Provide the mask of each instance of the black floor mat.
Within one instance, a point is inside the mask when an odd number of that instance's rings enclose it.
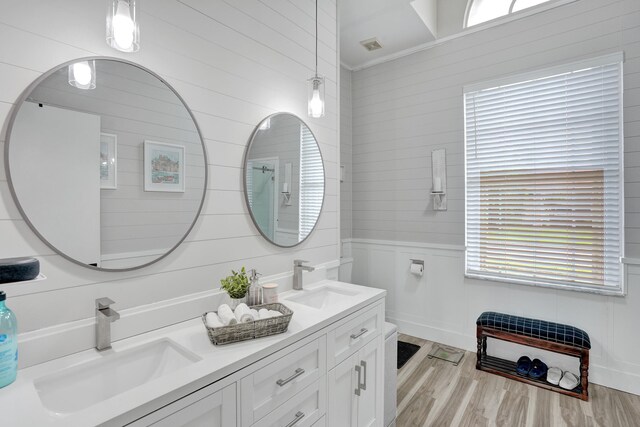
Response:
[[[420,349],[419,345],[409,343],[400,341],[398,341],[398,350],[397,369],[399,369]]]

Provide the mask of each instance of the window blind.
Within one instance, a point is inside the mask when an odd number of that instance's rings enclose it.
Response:
[[[548,286],[621,289],[622,279],[621,259],[623,246],[622,101],[622,62],[590,66],[580,65],[579,69],[523,80],[518,82],[465,92],[466,224],[466,276]]]
[[[324,196],[324,170],[322,160],[317,143],[312,133],[305,125],[301,125],[300,174],[300,194],[299,215],[300,219],[299,234],[299,241],[304,240],[312,231],[320,214],[322,207]]]

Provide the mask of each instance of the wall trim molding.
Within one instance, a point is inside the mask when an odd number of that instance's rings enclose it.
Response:
[[[121,314],[120,320],[112,324],[112,341],[116,341],[194,319],[209,310],[214,310],[228,298],[225,292],[218,288],[117,311]],[[18,341],[20,350],[19,367],[21,369],[95,347],[95,319],[91,317],[19,334]],[[306,273],[309,283],[324,280],[331,271],[340,267],[340,259],[315,265],[315,272]],[[292,289],[293,270],[282,273],[261,278],[260,283],[274,282],[278,283],[279,293]]]

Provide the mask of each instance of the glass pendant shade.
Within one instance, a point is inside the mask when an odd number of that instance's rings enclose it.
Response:
[[[108,45],[113,48],[123,52],[135,52],[139,50],[140,38],[139,26],[136,17],[136,0],[109,0],[108,5],[106,28],[106,40]]]
[[[319,118],[325,116],[325,84],[324,77],[315,76],[308,80],[308,116],[314,118]]]
[[[80,89],[90,90],[96,88],[96,80],[95,61],[91,60],[92,61],[82,61],[74,63],[68,66],[68,81],[70,85]]]

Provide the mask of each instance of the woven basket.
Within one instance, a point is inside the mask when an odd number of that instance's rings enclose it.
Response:
[[[231,325],[222,327],[214,328],[207,326],[206,321],[206,313],[202,315],[202,320],[204,324],[211,342],[215,345],[221,345],[253,339],[277,334],[286,332],[293,313],[289,308],[280,303],[271,303],[249,307],[258,310],[263,308],[270,310],[281,312],[282,316]]]

